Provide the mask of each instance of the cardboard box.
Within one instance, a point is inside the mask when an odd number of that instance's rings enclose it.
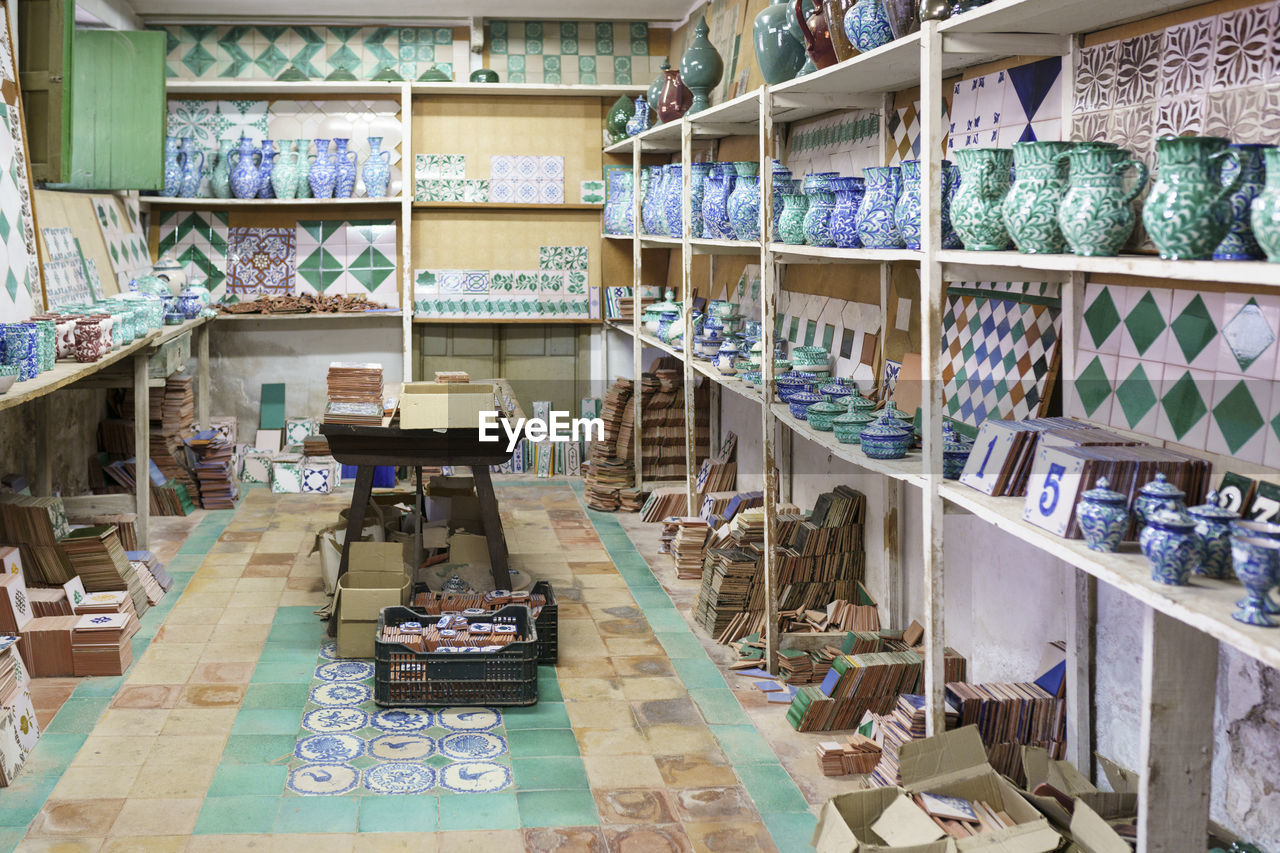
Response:
[[[496,412],[494,389],[492,384],[415,382],[405,383],[400,400],[400,425],[402,429],[478,429],[482,412]],[[499,426],[498,431],[501,440],[502,431]]]
[[[1027,791],[1023,795],[1058,828],[1069,834],[1077,849],[1091,853],[1109,853],[1122,847],[1127,851],[1132,848],[1109,826],[1108,821],[1131,819],[1137,815],[1138,805],[1137,794],[1131,791],[1100,791],[1068,761],[1050,759],[1046,750],[1035,747],[1023,747],[1023,764],[1027,779]],[[1073,813],[1066,810],[1055,798],[1029,793],[1042,783],[1048,783],[1076,800]]]
[[[404,569],[402,546],[397,543],[358,542],[351,545],[350,570],[338,580],[334,605],[338,614],[337,653],[342,658],[372,658],[374,653],[374,638],[378,617],[383,607],[408,604],[411,591],[411,581]]]
[[[999,851],[1003,853],[1049,853],[1058,849],[1063,839],[1040,813],[1025,800],[1018,790],[988,764],[985,749],[975,725],[966,727],[902,745],[899,770],[905,788],[870,789],[837,796],[824,805],[813,840],[817,853],[945,853],[949,851]],[[1016,823],[1013,827],[963,839],[937,838],[932,831],[923,831],[918,841],[900,837],[891,845],[871,828],[888,809],[901,807],[900,800],[922,791],[984,801],[998,811],[1005,811]]]
[[[474,565],[490,565],[490,560],[487,537],[465,533],[454,533],[448,537],[450,562]]]

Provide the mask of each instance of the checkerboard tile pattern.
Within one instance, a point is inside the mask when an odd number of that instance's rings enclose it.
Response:
[[[158,250],[161,256],[171,252],[184,267],[190,282],[205,285],[215,302],[221,302],[226,296],[226,274],[230,232],[227,212],[199,211],[174,211],[165,213],[160,222]]]
[[[988,418],[1017,419],[1040,416],[1046,411],[1048,385],[1058,366],[1061,314],[1055,306],[1020,302],[1016,299],[962,292],[948,294],[948,304],[943,320],[942,373],[945,414],[975,428]]]
[[[642,22],[508,21],[496,20],[486,22],[486,40],[490,66],[504,82],[517,83],[584,84],[619,84],[646,83],[657,74],[663,57],[650,57],[648,25]]]
[[[1090,283],[1086,289],[1077,360],[1078,374],[1067,395],[1068,413],[1104,424],[1142,432],[1198,450],[1206,450],[1258,464],[1280,450],[1280,398],[1280,297],[1197,292]]]

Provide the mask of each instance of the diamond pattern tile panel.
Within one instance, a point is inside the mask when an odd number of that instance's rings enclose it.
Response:
[[[26,319],[43,308],[43,288],[37,253],[34,224],[25,159],[25,143],[17,103],[0,103],[0,118],[5,126],[0,128],[0,257],[0,267],[3,271],[3,280],[0,284],[0,321],[14,322]],[[0,43],[8,51],[7,32],[0,32]],[[12,91],[16,99],[16,89],[7,86],[3,91]],[[5,67],[11,68],[11,57]]]
[[[226,274],[229,245],[228,215],[224,212],[202,211],[168,211],[161,220],[159,228],[160,236],[158,248],[161,256],[171,252],[183,266],[190,281],[207,287],[215,301],[222,301],[227,295]]]
[[[370,300],[394,306],[397,302],[396,263],[396,227],[394,221],[331,221],[298,222],[296,230],[297,281],[299,293],[352,294],[366,295]]]

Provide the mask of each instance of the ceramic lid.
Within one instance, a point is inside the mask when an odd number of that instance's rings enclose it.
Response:
[[[897,419],[889,415],[883,415],[863,431],[864,436],[891,438],[906,438],[912,434],[912,429]]]
[[[1174,532],[1183,532],[1192,530],[1196,523],[1185,511],[1178,509],[1177,504],[1172,501],[1166,501],[1160,508],[1146,516],[1147,525]]]
[[[738,354],[738,347],[731,341],[726,339],[722,341],[719,351],[722,354]]]
[[[1082,500],[1094,503],[1123,505],[1127,503],[1127,496],[1109,488],[1109,480],[1105,477],[1100,477],[1097,482],[1095,488],[1086,491],[1081,495]]]
[[[791,395],[788,402],[792,404],[806,405],[811,405],[819,403],[821,399],[820,395],[806,391],[801,391]]]
[[[846,412],[845,408],[840,404],[823,400],[812,404],[808,410],[811,414],[815,412],[821,414],[840,415]]]
[[[834,420],[834,423],[845,425],[864,425],[869,424],[876,420],[876,417],[867,411],[854,409],[837,416]]]
[[[1174,485],[1168,482],[1165,473],[1157,473],[1154,480],[1150,481],[1140,489],[1140,495],[1157,498],[1172,498],[1181,499],[1185,497],[1185,493]]]
[[[1187,509],[1189,515],[1198,519],[1205,519],[1221,521],[1228,521],[1240,519],[1240,515],[1232,510],[1220,506],[1218,502],[1219,496],[1217,490],[1211,490],[1206,497],[1206,503]]]
[[[822,385],[819,389],[819,392],[827,396],[844,398],[849,396],[854,392],[848,387],[837,382]],[[841,410],[848,408],[842,404]]]
[[[965,440],[955,432],[950,423],[944,423],[943,430],[943,454],[963,454],[967,455],[972,450],[972,443]]]

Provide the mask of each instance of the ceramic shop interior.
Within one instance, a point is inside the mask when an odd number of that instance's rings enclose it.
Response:
[[[962,850],[1280,853],[1280,0],[730,0],[579,4],[193,3],[188,0],[0,0],[0,534],[0,850],[176,850],[881,851]],[[560,436],[539,430],[574,420],[603,427]]]

